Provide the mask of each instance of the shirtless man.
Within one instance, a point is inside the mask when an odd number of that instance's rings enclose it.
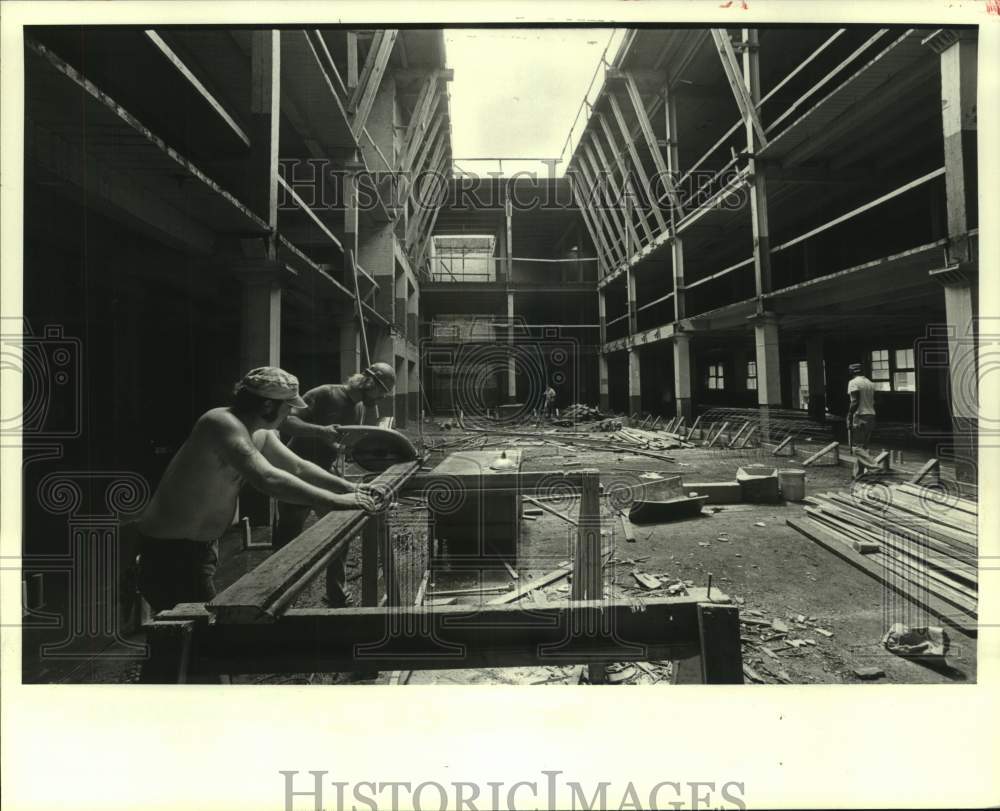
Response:
[[[244,482],[284,502],[311,506],[324,512],[333,509],[377,510],[374,493],[365,485],[359,487],[297,456],[281,442],[275,430],[294,409],[307,405],[298,394],[298,379],[275,366],[252,369],[236,387],[232,406],[211,409],[199,418],[187,440],[172,459],[151,500],[136,523],[141,558],[139,588],[154,611],[166,610],[182,602],[208,602],[216,595],[213,579],[217,563],[217,540],[231,524],[240,488]]]
[[[290,436],[289,447],[295,454],[326,470],[332,466],[340,451],[338,425],[361,425],[364,411],[392,394],[395,383],[395,372],[389,364],[376,362],[361,372],[352,375],[342,384],[320,385],[303,394],[306,407],[288,418],[282,425],[282,434]],[[278,504],[277,516],[272,537],[272,546],[277,549],[285,545],[302,532],[312,505],[281,499]],[[327,570],[327,605],[341,607],[347,604],[344,556],[332,560]],[[316,507],[317,516],[322,516],[326,511]]]

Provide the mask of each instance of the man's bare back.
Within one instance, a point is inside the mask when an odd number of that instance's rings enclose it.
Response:
[[[228,408],[220,407],[206,412],[196,423],[190,435],[170,462],[153,498],[138,523],[138,529],[147,536],[157,538],[183,538],[202,541],[216,540],[232,522],[238,495],[244,479],[236,467],[240,462],[251,463],[264,447],[269,431],[260,428],[251,435],[247,428]]]

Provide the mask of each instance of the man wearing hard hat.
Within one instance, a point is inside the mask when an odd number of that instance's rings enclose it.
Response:
[[[388,363],[376,362],[359,373],[351,375],[343,384],[324,384],[311,389],[301,396],[307,405],[287,417],[281,427],[281,433],[289,439],[289,448],[297,455],[326,470],[332,467],[340,452],[338,426],[363,424],[365,410],[373,407],[382,399],[392,395],[395,384],[395,372]],[[301,533],[312,506],[279,501],[277,515],[272,538],[273,549],[281,548]],[[339,555],[329,566],[327,572],[327,601],[333,608],[346,605],[344,557]],[[327,512],[317,510],[317,518]]]

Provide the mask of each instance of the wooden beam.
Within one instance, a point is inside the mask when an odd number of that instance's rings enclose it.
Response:
[[[639,91],[638,87],[632,75],[626,73],[625,78],[626,88],[649,151],[652,157],[657,174],[663,179],[664,189],[676,211],[677,218],[684,216],[683,207],[672,177],[665,163]]]
[[[422,142],[430,118],[438,99],[436,73],[432,72],[427,77],[423,85],[407,126],[403,140],[402,157],[399,167],[400,171],[407,172],[416,155],[417,149]]]
[[[741,114],[741,118],[752,126],[757,135],[761,147],[766,146],[767,138],[754,102],[751,98],[743,78],[737,58],[727,31],[723,29],[712,29],[711,34],[722,63],[723,68]]]
[[[832,453],[834,460],[834,464],[839,464],[839,443],[835,441],[825,446],[802,462],[804,468],[826,455]]]
[[[154,29],[147,29],[144,33],[156,47],[174,66],[218,115],[227,126],[246,146],[250,147],[250,138],[221,103],[205,86],[184,61],[180,57],[162,38]]]
[[[774,456],[778,456],[780,451],[789,446],[790,454],[793,458],[795,454],[794,439],[794,435],[789,434],[773,449],[772,454]]]
[[[629,258],[626,254],[623,245],[625,241],[618,232],[617,222],[613,222],[607,208],[606,190],[591,174],[585,161],[581,161],[578,168],[584,179],[589,190],[588,199],[592,200],[594,204],[591,210],[595,219],[602,227],[606,236],[606,243],[611,251],[615,264],[625,264]],[[605,196],[604,204],[600,201],[601,196]],[[604,191],[605,195],[599,194],[598,191]]]
[[[346,81],[347,89],[353,94],[356,90],[359,84],[358,38],[357,31],[348,31],[345,33],[347,76]]]
[[[643,611],[636,611],[633,601],[571,601],[556,604],[408,607],[393,608],[291,609],[273,624],[210,624],[196,630],[190,672],[257,673],[322,672],[365,670],[410,670],[580,664],[594,662],[684,658],[701,650],[697,597],[643,599]]]
[[[939,479],[940,475],[940,463],[938,459],[932,458],[925,463],[907,482],[915,485],[920,483],[928,474],[933,474],[935,478]]]
[[[608,143],[609,152],[613,157],[626,188],[634,200],[639,216],[640,224],[644,232],[647,242],[653,241],[653,233],[649,226],[648,219],[650,215],[642,205],[642,201],[636,190],[630,174],[626,167],[614,136],[602,113],[594,113]],[[596,133],[594,133],[593,139],[599,153],[604,161],[603,151]]]
[[[611,187],[610,183],[613,179],[606,167],[599,164],[591,147],[586,141],[581,141],[581,147],[592,172],[592,176],[601,190],[611,216],[608,218],[614,220],[614,225],[623,245],[622,252],[626,259],[632,255],[633,250],[630,246],[630,239],[634,250],[638,250],[639,239],[631,219],[622,209],[621,204],[624,199],[618,186]]]
[[[653,214],[660,232],[666,232],[668,228],[652,191],[649,178],[636,149],[622,111],[614,93],[609,90],[607,94],[608,101],[634,168],[639,178],[641,187],[650,202]]]
[[[338,510],[329,513],[213,599],[208,605],[218,623],[272,623],[314,575],[323,571],[333,557],[344,552],[352,539],[368,520],[370,515],[361,510]],[[393,496],[408,478],[417,472],[421,463],[417,461],[395,465],[380,475],[374,482]]]
[[[373,105],[394,45],[398,32],[394,29],[382,29],[377,32],[370,46],[363,70],[358,83],[348,105],[349,112],[353,112],[352,129],[357,139],[364,128]]]
[[[571,193],[584,221],[585,227],[598,254],[601,266],[601,276],[606,275],[615,264],[611,257],[593,217],[587,201],[580,192],[579,185],[579,175],[574,171],[567,171],[566,176],[570,186]]]

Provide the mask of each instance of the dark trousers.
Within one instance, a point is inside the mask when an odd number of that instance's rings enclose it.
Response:
[[[140,536],[138,545],[140,558],[138,583],[140,591],[154,612],[169,609],[180,603],[205,603],[211,601],[216,594],[214,578],[218,562],[218,541],[206,542],[183,539],[163,539]]]
[[[281,548],[302,533],[307,518],[312,509],[309,506],[278,502],[275,523],[272,529],[272,547],[275,551]],[[342,607],[347,604],[345,559],[346,552],[331,559],[326,571],[326,593],[327,601],[331,607]]]

